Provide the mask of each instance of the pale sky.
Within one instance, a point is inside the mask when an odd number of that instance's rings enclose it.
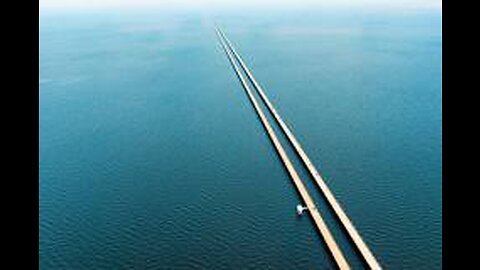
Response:
[[[173,8],[198,8],[202,9],[215,8],[255,7],[292,7],[297,8],[306,7],[344,7],[385,8],[401,9],[434,8],[442,8],[442,0],[236,0],[142,0],[49,0],[39,0],[40,9],[77,9],[130,8],[140,9],[145,8],[156,8],[160,9]]]

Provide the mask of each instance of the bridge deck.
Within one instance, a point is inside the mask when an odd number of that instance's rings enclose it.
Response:
[[[267,97],[262,88],[252,75],[250,71],[223,32],[220,31],[225,40],[252,84],[253,84],[258,93],[277,122],[298,154],[312,176],[325,197],[351,238],[356,246],[371,269],[381,269],[379,264],[366,244],[363,240],[354,226],[342,208],[310,159],[303,149],[302,147]]]
[[[350,268],[343,254],[339,248],[326,224],[317,209],[313,200],[309,194],[287,155],[279,140],[253,95],[251,90],[240,71],[225,43],[217,30],[220,39],[223,47],[239,79],[255,109],[255,110],[267,132],[289,174],[302,198],[308,208],[316,226],[320,232],[335,260],[340,269],[350,269]]]

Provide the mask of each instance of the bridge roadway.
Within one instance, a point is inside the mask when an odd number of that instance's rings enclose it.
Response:
[[[381,269],[380,265],[366,244],[361,237],[353,224],[342,208],[310,159],[300,144],[267,97],[263,89],[256,80],[246,65],[229,40],[223,32],[220,29],[219,31],[240,64],[245,73],[267,107],[296,151],[312,176],[338,218],[344,227],[365,261],[371,269]]]
[[[279,140],[253,95],[251,90],[246,81],[243,77],[238,67],[220,34],[217,28],[216,30],[218,35],[224,49],[235,72],[253,105],[255,110],[267,132],[274,146],[296,187],[307,207],[318,229],[340,269],[350,269],[350,267],[327,226],[317,209],[315,204],[287,155]]]

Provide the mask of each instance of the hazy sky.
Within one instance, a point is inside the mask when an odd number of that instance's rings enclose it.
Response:
[[[247,7],[251,6],[260,7],[267,7],[271,6],[280,7],[308,7],[312,6],[327,7],[351,7],[408,9],[425,8],[441,8],[442,4],[441,0],[236,0],[142,0],[39,0],[40,9],[86,9],[109,8],[160,8],[158,9],[167,8],[234,8],[240,6]]]

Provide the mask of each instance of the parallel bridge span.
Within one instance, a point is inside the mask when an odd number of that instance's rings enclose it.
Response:
[[[273,116],[292,145],[313,178],[331,207],[354,243],[356,247],[362,255],[365,261],[371,269],[381,269],[380,265],[366,244],[363,240],[353,224],[342,208],[310,159],[300,144],[267,97],[263,89],[256,80],[246,65],[229,40],[221,30],[219,31],[241,66],[250,81]]]
[[[350,267],[328,228],[323,219],[318,211],[314,202],[292,164],[274,131],[256,100],[252,92],[245,79],[241,73],[231,53],[228,49],[218,29],[216,30],[223,47],[234,70],[249,98],[256,112],[267,132],[276,150],[288,172],[291,178],[307,207],[315,223],[317,228],[325,241],[339,268],[343,270],[351,269]]]

